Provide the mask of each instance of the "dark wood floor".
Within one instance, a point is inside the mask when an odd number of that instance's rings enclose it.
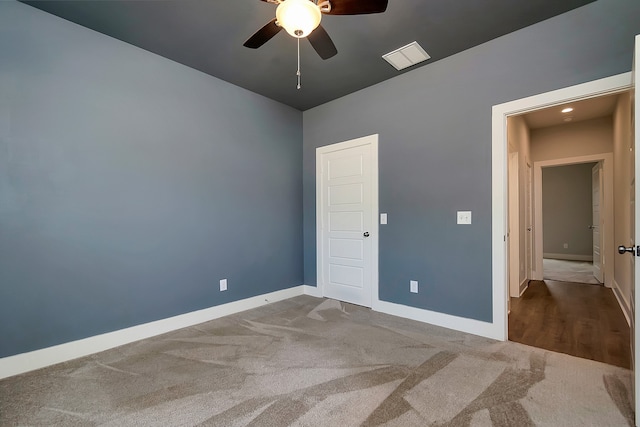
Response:
[[[531,281],[528,288],[520,298],[511,298],[511,311],[509,317],[509,340],[553,351],[564,353],[613,365],[630,368],[630,330],[625,318],[611,289],[597,285],[562,282],[546,280],[547,281]]]

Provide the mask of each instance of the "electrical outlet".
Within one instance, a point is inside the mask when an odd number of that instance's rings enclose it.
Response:
[[[563,245],[564,249],[568,249],[569,247],[568,243],[564,243]]]
[[[220,282],[220,291],[226,291],[228,287],[227,279],[221,279]]]
[[[471,224],[472,211],[457,211],[457,224]]]
[[[418,281],[412,280],[410,282],[410,292],[414,293],[418,293]]]

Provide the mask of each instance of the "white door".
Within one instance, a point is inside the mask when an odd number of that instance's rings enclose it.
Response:
[[[590,227],[592,231],[593,245],[593,274],[600,283],[603,283],[602,258],[602,254],[601,249],[603,240],[601,230],[603,230],[601,216],[601,207],[604,206],[603,197],[603,187],[602,182],[603,178],[602,169],[602,163],[598,162],[592,169],[592,224]]]
[[[316,153],[317,170],[317,201],[318,285],[324,297],[331,298],[364,306],[371,308],[374,288],[377,292],[377,210],[377,134],[367,137],[319,148]]]
[[[636,107],[635,100],[635,85],[640,79],[640,71],[637,63],[640,58],[640,36],[636,36],[633,63],[631,102],[631,149],[633,154],[630,156],[631,160],[631,240],[631,246],[635,248],[634,245],[640,242],[640,209],[635,209],[635,201],[640,199],[640,186],[636,185],[640,177],[640,167],[635,166],[640,163],[640,157],[638,151],[635,147],[640,146],[638,139],[638,132],[635,132],[635,123],[640,122],[640,113]],[[631,335],[632,363],[634,371],[634,391],[635,403],[636,425],[640,425],[640,370],[637,365],[635,356],[640,353],[638,346],[640,345],[640,328],[636,328],[636,309],[640,304],[640,294],[636,291],[635,284],[640,283],[640,269],[636,264],[639,258],[634,256],[632,275],[633,282],[631,285],[632,294],[631,303],[632,318],[631,325]]]
[[[635,409],[635,426],[640,425],[640,371],[636,357],[640,352],[640,328],[636,328],[636,311],[640,303],[640,294],[636,290],[636,284],[640,283],[640,268],[637,264],[640,256],[638,243],[640,243],[640,209],[636,209],[636,201],[640,199],[640,186],[636,185],[640,178],[640,167],[635,167],[640,164],[640,156],[636,147],[640,146],[638,134],[635,130],[635,123],[640,122],[640,114],[635,104],[635,88],[636,82],[640,81],[640,75],[637,62],[640,57],[640,36],[636,36],[633,63],[631,99],[631,112],[630,165],[630,227],[629,246],[626,246],[626,251],[631,254],[631,299],[630,303],[631,317],[630,333],[631,337],[631,358],[633,373],[633,386]],[[625,254],[625,246],[621,245],[618,249],[621,254]]]

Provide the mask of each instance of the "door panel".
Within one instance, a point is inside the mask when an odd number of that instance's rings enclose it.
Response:
[[[331,230],[338,231],[359,231],[364,228],[363,221],[363,212],[329,212],[328,217],[328,225]]]
[[[341,205],[349,205],[358,203],[359,204],[363,203],[363,183],[358,183],[356,184],[334,184],[329,186],[328,197],[328,205],[331,207],[335,207]],[[336,178],[328,180],[331,182],[336,180]]]
[[[319,170],[318,178],[318,285],[322,288],[322,296],[365,306],[371,307],[374,280],[377,275],[373,253],[377,253],[377,221],[377,196],[375,192],[377,180],[377,169],[375,159],[376,144],[366,142],[369,137],[318,149],[317,156]],[[361,144],[349,144],[362,140]]]
[[[360,260],[364,258],[364,245],[361,240],[341,239],[334,239],[330,241],[329,256],[332,258],[339,258]]]
[[[631,248],[640,242],[640,210],[635,208],[636,200],[640,199],[639,191],[640,187],[636,185],[639,179],[640,169],[636,166],[640,161],[640,157],[637,148],[640,144],[638,144],[638,134],[635,130],[635,124],[640,121],[640,115],[635,103],[635,86],[640,79],[640,70],[637,63],[640,58],[640,36],[636,36],[632,69],[631,112],[631,145],[630,150],[632,154],[630,157],[631,165],[631,181],[630,185],[631,211]],[[637,256],[633,258],[632,266],[631,301],[631,335],[632,365],[634,372],[634,397],[635,403],[636,425],[640,425],[640,370],[637,365],[635,357],[639,352],[640,337],[639,335],[640,331],[636,326],[636,308],[639,304],[639,295],[636,291],[636,284],[640,282],[640,268],[636,265],[639,259]]]

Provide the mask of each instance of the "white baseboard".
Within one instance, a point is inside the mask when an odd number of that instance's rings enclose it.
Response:
[[[87,338],[0,359],[0,379],[42,368],[99,352],[147,338],[205,322],[303,294],[315,297],[322,297],[320,290],[316,286],[302,285],[188,313]],[[484,322],[378,300],[373,303],[372,309],[379,312],[485,337],[500,340],[504,332],[499,330],[493,323]]]
[[[434,325],[489,338],[503,341],[504,331],[493,323],[485,322],[446,314],[394,303],[378,300],[374,301],[372,309],[383,313],[418,321]]]
[[[619,286],[615,279],[613,281],[613,285],[612,289],[615,296],[620,306],[629,326],[631,325],[631,311],[629,303],[621,291]]]
[[[476,335],[494,339],[501,340],[504,332],[497,329],[494,324],[432,311],[404,305],[383,301],[377,299],[373,301],[372,310],[399,317],[418,321]],[[322,294],[318,287],[314,286],[304,285],[305,294],[308,295],[321,298]]]
[[[0,358],[0,379],[89,355],[136,341],[198,324],[282,300],[305,294],[308,287],[302,285],[216,306],[111,332],[17,355]]]
[[[543,258],[552,259],[565,260],[584,261],[593,262],[593,255],[566,254],[558,253],[544,253]]]
[[[371,309],[383,313],[403,318],[409,319],[476,335],[499,340],[503,339],[504,332],[500,330],[492,323],[485,322],[446,314],[418,308],[390,302],[382,301],[377,299],[373,301]],[[305,294],[316,297],[322,298],[322,293],[317,286],[304,285]]]
[[[519,297],[521,297],[524,293],[528,287],[529,281],[530,280],[526,278],[520,283],[519,288]]]
[[[303,285],[304,290],[304,294],[307,295],[315,297],[322,298],[322,294],[318,287],[317,286]]]

